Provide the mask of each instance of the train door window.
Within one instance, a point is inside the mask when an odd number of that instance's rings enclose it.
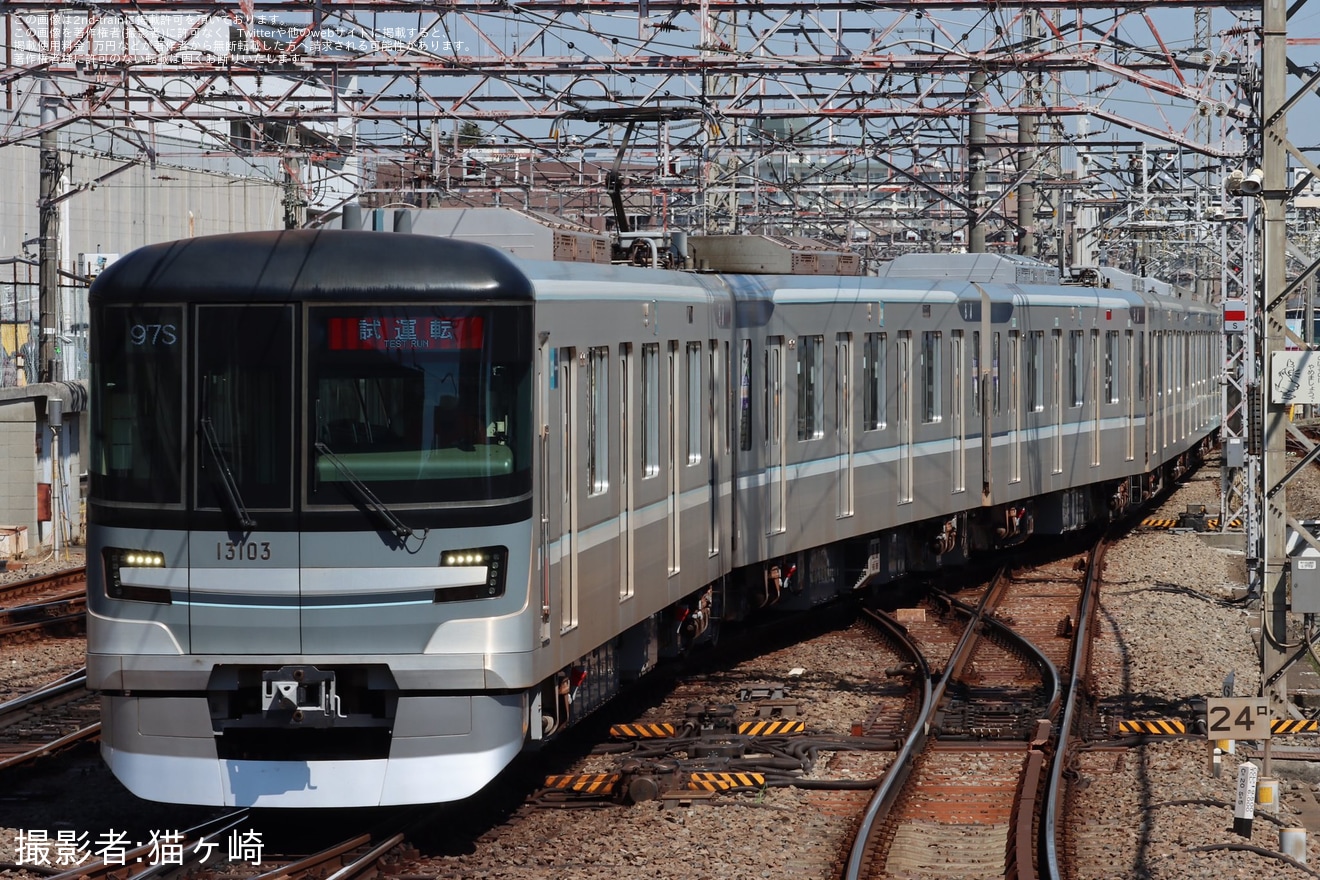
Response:
[[[863,427],[864,431],[883,430],[886,425],[886,333],[867,333],[864,338],[862,354],[862,366]]]
[[[1044,381],[1045,374],[1044,365],[1044,331],[1032,331],[1028,338],[1029,350],[1026,365],[1027,412],[1037,412],[1045,410]]]
[[[725,341],[723,345],[723,365],[722,378],[724,382],[724,416],[723,420],[724,432],[724,448],[726,455],[732,453],[733,445],[734,419],[734,384],[732,380],[734,374],[732,362],[732,352],[729,342]]]
[[[633,460],[630,432],[633,403],[632,371],[633,349],[631,343],[621,343],[618,350],[619,360],[619,489],[620,509],[619,526],[620,548],[620,600],[627,599],[634,594],[633,554],[634,550],[633,531],[631,527],[631,515],[635,502],[631,469]]]
[[[1069,371],[1070,407],[1081,407],[1084,397],[1084,364],[1083,331],[1075,330],[1069,332]]]
[[[939,422],[942,417],[941,382],[941,363],[942,335],[940,331],[923,331],[920,360],[922,389],[922,422],[927,423]]]
[[[910,503],[913,499],[913,454],[914,380],[912,340],[911,331],[901,331],[897,339],[896,362],[897,372],[897,407],[896,414],[898,451],[897,472],[898,503]]]
[[[1091,397],[1093,401],[1091,425],[1092,449],[1091,463],[1093,467],[1099,466],[1101,459],[1100,443],[1101,439],[1101,423],[1102,403],[1108,400],[1107,394],[1102,399],[1101,388],[1101,347],[1100,334],[1098,330],[1092,330],[1090,350],[1091,354]]]
[[[953,442],[952,459],[952,491],[956,493],[965,491],[965,430],[964,419],[965,371],[964,334],[962,330],[953,330],[951,334],[951,411],[951,438]]]
[[[669,341],[667,356],[667,380],[666,385],[667,401],[666,412],[669,426],[668,443],[670,452],[667,470],[667,514],[666,519],[668,531],[668,571],[671,576],[679,573],[681,565],[680,496],[681,491],[680,482],[680,423],[678,398],[679,378],[679,342]]]
[[[186,337],[183,308],[135,305],[109,307],[97,312],[93,330],[96,341],[94,366],[99,381],[91,383],[91,428],[92,462],[88,473],[94,495],[109,502],[183,504],[183,459],[185,429],[184,354]]]
[[[1064,403],[1063,339],[1061,330],[1052,330],[1052,363],[1054,379],[1053,386],[1053,406],[1055,417],[1053,437],[1053,458],[1052,473],[1061,473],[1063,469],[1063,434],[1062,430]]]
[[[1116,372],[1118,360],[1118,347],[1119,335],[1117,331],[1106,331],[1104,365],[1104,401],[1111,404],[1119,402],[1118,389],[1118,384],[1116,380]]]
[[[197,422],[196,487],[198,509],[228,510],[234,503],[227,500],[232,489],[246,508],[287,510],[292,507],[293,317],[289,306],[201,306],[197,311],[195,351],[197,376],[196,391]],[[399,413],[393,395],[369,393],[371,388],[402,390],[389,382],[355,377],[333,384],[360,419],[364,432],[384,430]],[[227,470],[232,479],[220,475]]]
[[[1146,340],[1146,331],[1139,331],[1136,348],[1136,374],[1137,398],[1142,401],[1146,400],[1147,373]]]
[[[981,412],[981,406],[982,386],[980,370],[981,354],[981,333],[973,330],[973,339],[971,347],[971,367],[970,372],[972,391],[972,412],[974,417],[979,416]]]
[[[1000,332],[995,332],[992,337],[993,341],[991,354],[992,360],[991,377],[992,387],[993,413],[998,416],[1002,409],[1000,370],[1002,341]],[[1018,360],[1014,359],[1009,362],[1016,365]]]
[[[588,495],[598,495],[606,492],[609,487],[609,435],[610,431],[609,408],[609,349],[605,347],[594,347],[589,350],[587,363],[588,371],[587,477]]]
[[[739,362],[738,411],[739,450],[749,452],[752,448],[752,414],[751,410],[752,388],[752,352],[750,340],[742,340],[740,349]]]
[[[1009,389],[1010,441],[1010,460],[1009,479],[1011,483],[1020,482],[1022,478],[1023,391],[1021,379],[1023,372],[1016,367],[1021,361],[1021,337],[1017,331],[1009,331],[1009,362],[1010,366]],[[1032,375],[1039,375],[1038,368]],[[1033,332],[1032,339],[1037,335]],[[988,437],[985,442],[990,442]]]
[[[701,410],[705,399],[702,375],[702,344],[698,342],[691,342],[686,344],[686,463],[690,466],[702,462]]]
[[[837,476],[838,488],[837,516],[842,517],[851,516],[853,512],[853,484],[852,411],[850,380],[851,360],[851,334],[840,333],[836,335],[836,399],[838,470]]]
[[[1126,362],[1128,366],[1126,373],[1127,424],[1126,439],[1125,460],[1130,461],[1134,460],[1135,422],[1135,409],[1136,405],[1135,382],[1136,371],[1135,367],[1134,334],[1132,330],[1125,330],[1125,338]]]
[[[660,383],[658,357],[658,343],[644,343],[642,347],[642,413],[642,478],[652,478],[660,473],[659,456],[660,413],[659,408]]]
[[[822,386],[824,370],[823,335],[797,337],[797,412],[798,428],[797,437],[799,441],[818,439],[824,435],[824,390]]]

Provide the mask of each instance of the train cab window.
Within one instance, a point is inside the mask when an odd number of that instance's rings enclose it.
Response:
[[[1045,407],[1044,390],[1044,331],[1033,331],[1029,334],[1026,370],[1027,411],[1032,412],[1043,411]]]
[[[659,348],[658,343],[645,343],[642,347],[642,436],[643,440],[642,447],[643,478],[652,478],[660,473],[659,454],[660,419],[659,406],[659,385],[660,381],[658,356]]]
[[[589,423],[587,427],[587,467],[588,495],[596,495],[606,492],[609,487],[609,435],[610,431],[609,408],[609,349],[605,347],[594,347],[588,352],[588,389]]]
[[[108,307],[96,314],[91,352],[91,463],[88,470],[92,494],[109,502],[182,504],[182,494],[185,330],[183,310],[179,307],[133,305]]]
[[[293,314],[289,306],[207,306],[198,307],[195,347],[197,369],[195,409],[198,428],[198,451],[195,457],[197,509],[230,509],[229,492],[235,489],[243,507],[255,509],[289,509],[292,505],[292,450]]]
[[[1070,406],[1077,407],[1082,405],[1084,397],[1084,363],[1083,331],[1075,330],[1069,332],[1069,366]]]
[[[363,485],[385,503],[433,503],[438,497],[454,502],[521,495],[530,490],[533,431],[531,415],[531,324],[529,310],[521,307],[437,305],[374,305],[319,307],[309,309],[307,343],[309,468],[307,496],[311,504],[337,506],[358,503]]]
[[[824,355],[823,336],[798,336],[797,381],[798,441],[818,439],[824,435],[824,390],[822,386],[824,371]]]
[[[867,333],[864,338],[862,355],[863,361],[862,391],[863,395],[863,431],[881,430],[885,428],[887,403],[886,396],[886,333]]]
[[[920,366],[923,386],[922,409],[922,420],[926,423],[939,422],[942,416],[941,376],[942,337],[940,331],[922,331],[921,360]]]

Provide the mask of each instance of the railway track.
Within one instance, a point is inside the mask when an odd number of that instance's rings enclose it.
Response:
[[[27,764],[96,738],[100,730],[98,698],[85,690],[86,678],[84,669],[52,682],[16,699],[0,704],[0,771]]]
[[[931,667],[941,671],[924,704],[921,715],[863,816],[843,875],[850,880],[878,877],[1056,877],[1058,869],[1052,805],[1060,777],[1053,756],[1062,750],[1066,762],[1068,737],[1055,733],[1072,725],[1072,702],[1078,688],[1071,670],[1082,660],[1103,552],[1100,542],[1084,564],[1052,563],[1023,578],[1001,573],[973,605],[950,596],[938,596],[929,616],[910,615],[906,626]]]
[[[0,585],[0,639],[11,639],[15,636],[82,626],[85,622],[86,606],[86,574],[85,565],[74,568]]]

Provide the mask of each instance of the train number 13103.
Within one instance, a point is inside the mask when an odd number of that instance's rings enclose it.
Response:
[[[231,561],[263,561],[271,559],[271,546],[269,542],[257,542],[244,541],[240,542],[216,542],[216,560]]]

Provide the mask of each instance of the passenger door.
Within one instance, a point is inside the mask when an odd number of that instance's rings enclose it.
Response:
[[[768,515],[766,533],[771,536],[785,531],[784,519],[786,498],[785,435],[785,416],[783,396],[784,367],[782,338],[776,337],[767,341],[765,356],[766,407],[766,478],[767,502],[765,509]]]

